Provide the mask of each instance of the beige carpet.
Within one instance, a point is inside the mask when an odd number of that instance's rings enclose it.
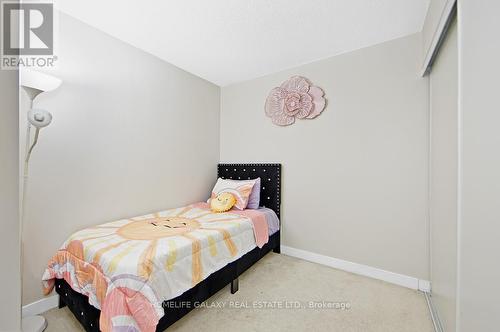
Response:
[[[196,309],[168,329],[168,331],[300,331],[359,331],[402,332],[406,331],[433,332],[433,327],[423,294],[416,291],[286,256],[270,253],[240,277],[240,290],[232,296],[228,286],[208,300],[206,304],[215,306]],[[51,310],[45,314],[49,324],[47,331],[84,331],[67,308]],[[308,307],[311,301],[317,306],[324,305],[335,308],[312,309]],[[298,306],[302,308],[279,308],[279,306]],[[340,305],[348,309],[338,309]],[[221,310],[217,305],[225,307]]]

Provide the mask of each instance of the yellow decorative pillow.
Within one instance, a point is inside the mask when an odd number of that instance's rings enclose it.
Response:
[[[215,198],[219,194],[225,192],[233,194],[236,200],[235,209],[243,210],[247,207],[250,196],[257,179],[251,180],[231,180],[219,178],[218,179],[212,191],[210,199]]]
[[[220,193],[214,198],[210,200],[210,206],[212,211],[215,212],[225,212],[229,210],[235,205],[237,200],[236,199],[233,194],[227,192],[224,192]]]

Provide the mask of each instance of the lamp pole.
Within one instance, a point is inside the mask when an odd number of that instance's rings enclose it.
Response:
[[[23,182],[21,200],[19,243],[20,247],[20,252],[21,302],[23,294],[23,278],[24,250],[23,235],[25,219],[26,201],[28,187],[29,173],[29,162],[32,151],[37,143],[40,130],[51,123],[52,115],[47,111],[33,108],[35,98],[41,93],[57,89],[63,83],[60,79],[44,73],[21,68],[20,71],[20,85],[27,94],[30,100],[30,109],[27,117],[26,140],[25,144],[24,159]],[[22,328],[22,332],[43,332],[48,325],[44,317],[39,315],[22,317],[22,308],[21,306]],[[35,126],[36,130],[33,142],[31,144],[31,126]]]
[[[23,287],[24,247],[24,236],[23,238],[25,215],[26,199],[28,186],[29,170],[29,160],[32,152],[37,142],[40,128],[36,126],[36,132],[34,141],[30,145],[31,137],[31,129],[32,123],[28,120],[27,122],[26,137],[24,161],[23,180],[20,225],[19,239],[20,247],[20,265],[21,287],[21,302],[23,297]],[[38,315],[22,317],[22,309],[21,307],[22,327],[22,332],[41,332],[45,330],[47,326],[47,320],[42,316]],[[33,101],[36,96],[30,95],[30,112],[33,112]]]

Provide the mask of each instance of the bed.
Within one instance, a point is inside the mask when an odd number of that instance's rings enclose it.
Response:
[[[230,227],[224,230],[219,225],[216,229],[220,234],[221,248],[227,255],[231,255],[234,259],[222,266],[220,261],[210,262],[212,270],[203,271],[204,275],[196,269],[194,252],[202,251],[200,244],[197,248],[193,243],[193,256],[185,258],[191,260],[193,269],[188,271],[181,271],[172,278],[156,281],[170,291],[170,296],[161,303],[161,307],[151,308],[151,310],[161,310],[160,321],[155,321],[153,330],[162,331],[195,308],[196,304],[201,303],[230,283],[231,294],[239,290],[238,277],[270,251],[280,253],[280,236],[279,225],[269,237],[267,243],[260,246],[250,245],[248,238],[254,239],[245,222],[231,219],[224,227]],[[280,223],[281,164],[218,164],[218,177],[225,179],[243,180],[261,177],[260,207],[272,210]],[[55,277],[53,287],[59,295],[59,308],[67,306],[86,331],[100,331],[100,324],[101,312],[95,292],[86,292],[82,289],[75,289],[63,278]],[[193,206],[179,210],[172,209],[162,212],[162,218],[186,214],[209,215],[205,218],[213,218],[207,213],[202,213],[203,206]],[[132,227],[139,221],[131,218],[127,235],[141,233]],[[234,236],[233,243],[228,243],[226,234],[230,232],[234,234],[238,230],[238,236]],[[113,232],[114,223],[101,225],[102,231],[107,228]],[[141,255],[146,255],[153,250],[150,244]],[[133,309],[133,304],[128,303],[132,300],[139,296],[133,296],[125,300]],[[150,273],[151,269],[146,266],[139,273]],[[192,283],[189,289],[180,287],[188,282]],[[84,275],[89,273],[82,268],[79,274]],[[106,266],[108,270],[112,268],[113,260]],[[176,258],[183,257],[180,250]],[[200,222],[202,232],[205,224]],[[169,261],[171,257],[165,257],[165,262]],[[213,250],[207,246],[207,252]],[[120,231],[125,228],[118,222],[121,226]],[[142,310],[141,303],[137,307]],[[103,329],[110,330],[109,326]],[[241,252],[235,251],[237,247]],[[141,290],[146,297],[146,292]],[[89,287],[95,287],[95,283]],[[120,242],[114,245],[119,246]],[[158,217],[158,213],[153,216]]]

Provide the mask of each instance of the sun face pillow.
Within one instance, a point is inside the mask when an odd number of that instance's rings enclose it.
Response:
[[[215,197],[210,200],[210,206],[212,211],[215,212],[225,212],[231,209],[236,203],[236,198],[230,193],[226,192],[222,192]]]
[[[247,207],[250,195],[255,184],[257,180],[243,180],[239,181],[219,178],[212,191],[210,199],[214,199],[218,195],[225,192],[231,193],[235,197],[236,201],[235,208],[243,211]]]

